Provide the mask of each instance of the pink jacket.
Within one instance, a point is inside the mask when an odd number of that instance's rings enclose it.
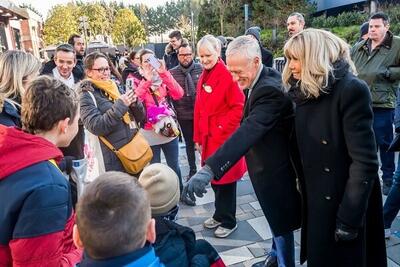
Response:
[[[170,97],[175,100],[179,100],[184,94],[184,90],[181,87],[175,80],[172,76],[169,71],[159,74],[162,81],[161,85],[158,89],[158,96],[156,96],[159,103],[160,104],[166,100],[166,96],[169,94]],[[135,91],[136,94],[139,98],[145,105],[147,110],[150,107],[156,106],[152,95],[150,89],[152,82],[144,79],[140,81],[140,82]],[[152,126],[148,121],[145,125],[145,129],[152,129]]]

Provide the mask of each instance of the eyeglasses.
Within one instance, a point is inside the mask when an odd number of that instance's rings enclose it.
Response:
[[[177,56],[182,57],[189,57],[193,55],[191,54],[180,54]]]
[[[103,74],[107,71],[110,71],[110,68],[108,67],[102,68],[104,67],[96,69],[91,69],[97,71]]]

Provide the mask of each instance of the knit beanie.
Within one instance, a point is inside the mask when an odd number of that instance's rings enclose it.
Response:
[[[177,174],[169,167],[163,164],[159,163],[155,163],[148,166],[144,168],[138,179],[138,180],[141,185],[147,192],[150,202],[151,207],[152,215],[160,215],[168,213],[169,211],[177,205],[180,197],[179,183]]]
[[[369,24],[368,22],[364,22],[360,27],[360,38],[364,35],[368,33],[369,28]]]
[[[246,30],[245,35],[253,35],[259,42],[260,40],[260,34],[261,30],[260,27],[256,26],[252,27],[251,27]]]

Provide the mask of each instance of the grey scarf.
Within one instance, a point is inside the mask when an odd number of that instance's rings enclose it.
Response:
[[[181,70],[185,75],[185,86],[186,96],[194,96],[195,94],[196,89],[191,75],[191,71],[194,70],[195,65],[193,61],[192,64],[188,67],[186,68],[180,64],[179,65]]]

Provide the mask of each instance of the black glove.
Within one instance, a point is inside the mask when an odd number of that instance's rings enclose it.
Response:
[[[338,241],[348,241],[356,239],[358,236],[358,229],[346,225],[337,220],[336,225],[335,236],[335,240]]]
[[[203,197],[203,196],[207,191],[205,188],[210,182],[214,176],[214,174],[209,166],[205,165],[196,173],[196,174],[191,177],[188,183],[184,188],[182,194],[186,195],[193,201],[197,200],[196,199],[194,195],[195,194],[199,197]]]

